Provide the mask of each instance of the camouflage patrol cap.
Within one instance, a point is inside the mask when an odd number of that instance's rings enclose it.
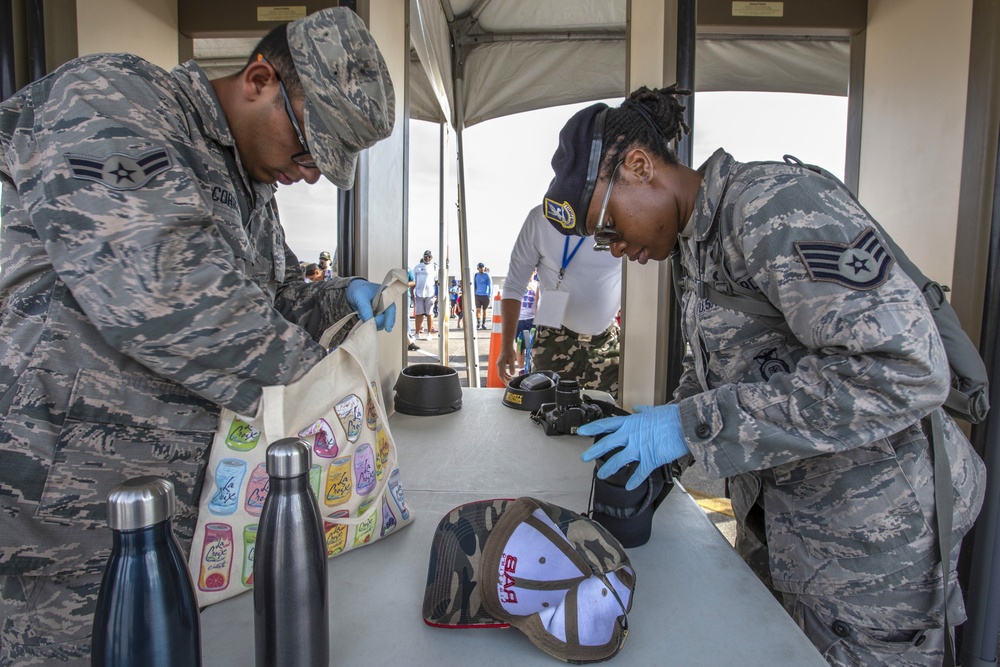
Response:
[[[394,92],[385,62],[373,38],[358,15],[346,8],[336,7],[319,11],[288,24],[287,33],[290,53],[305,94],[305,134],[312,156],[323,175],[344,190],[353,186],[357,153],[391,134],[394,123]]]
[[[424,622],[435,627],[458,628],[515,626],[546,653],[563,661],[579,664],[606,660],[619,652],[628,634],[627,616],[635,583],[635,573],[621,544],[601,526],[587,517],[530,497],[476,501],[451,510],[439,523],[433,538],[423,606]]]

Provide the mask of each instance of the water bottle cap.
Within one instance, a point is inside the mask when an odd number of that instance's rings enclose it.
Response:
[[[112,490],[107,501],[109,527],[114,530],[133,530],[147,527],[168,519],[173,515],[175,507],[175,496],[174,485],[169,480],[153,476],[145,476],[127,480]]]
[[[269,476],[281,478],[289,478],[308,473],[311,465],[311,453],[309,444],[298,438],[286,438],[275,441],[267,448],[266,459],[266,469]]]

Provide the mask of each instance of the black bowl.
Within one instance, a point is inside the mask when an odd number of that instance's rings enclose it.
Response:
[[[425,416],[445,414],[457,411],[461,408],[462,392],[457,372],[452,368],[436,364],[416,364],[404,368],[397,379],[394,389],[395,393],[394,402],[396,411],[408,415]]]

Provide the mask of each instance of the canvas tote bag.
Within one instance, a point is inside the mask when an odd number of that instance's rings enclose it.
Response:
[[[377,332],[374,320],[356,324],[344,342],[295,383],[264,388],[259,411],[254,418],[223,409],[212,447],[199,507],[199,517],[189,559],[189,568],[201,607],[235,596],[253,588],[253,560],[258,522],[270,481],[265,468],[266,445],[284,437],[299,437],[309,443],[313,452],[310,479],[323,519],[329,557],[369,544],[401,529],[414,519],[405,503],[395,444],[389,429],[387,413],[378,381]],[[375,312],[395,301],[407,290],[406,273],[395,269],[387,275]],[[354,316],[350,316],[329,328],[319,342],[325,346]]]

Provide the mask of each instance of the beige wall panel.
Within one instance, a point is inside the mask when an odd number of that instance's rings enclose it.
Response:
[[[360,221],[358,270],[362,276],[373,281],[381,281],[388,269],[399,268],[399,259],[403,256],[404,166],[403,162],[405,134],[404,100],[408,54],[405,18],[407,5],[406,0],[371,0],[359,4],[359,14],[364,18],[386,61],[394,87],[396,101],[394,133],[368,150],[360,162],[358,182],[362,184],[359,193],[358,211]],[[401,299],[397,306],[397,323],[392,333],[378,336],[381,382],[387,402],[391,402],[391,390],[402,368],[406,319],[405,301]]]
[[[669,262],[651,262],[644,266],[624,260],[623,279],[622,378],[619,403],[630,411],[634,405],[666,403],[666,357]],[[676,2],[672,0],[631,0],[629,15],[627,88],[629,92],[641,86],[662,87],[664,83],[665,24],[667,12],[676,17]],[[670,48],[675,48],[671,37]]]
[[[959,195],[966,106],[972,0],[905,0],[870,0],[864,87],[864,99],[860,159],[859,198],[909,255],[931,278],[947,284],[951,282]]]
[[[79,55],[106,52],[127,52],[136,54],[159,66],[169,70],[178,64],[178,25],[176,0],[77,0],[77,36]]]

